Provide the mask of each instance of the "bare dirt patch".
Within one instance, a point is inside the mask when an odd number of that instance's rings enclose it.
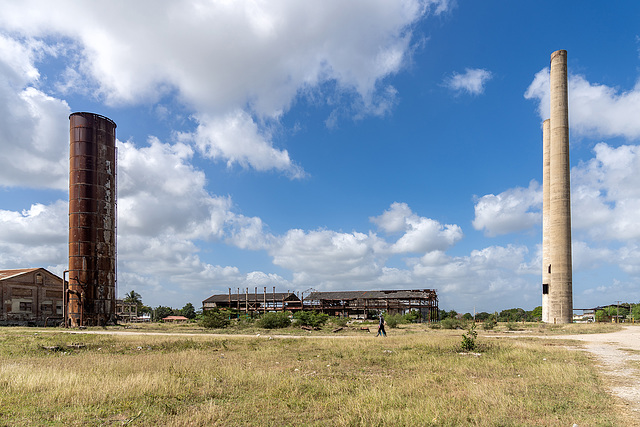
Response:
[[[623,330],[611,333],[597,334],[567,335],[547,336],[543,338],[556,339],[569,339],[582,342],[582,348],[592,354],[597,361],[612,394],[622,399],[629,409],[637,416],[640,412],[640,354],[640,326],[627,326]]]

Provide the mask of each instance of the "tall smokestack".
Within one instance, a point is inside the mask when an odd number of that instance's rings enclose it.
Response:
[[[550,229],[549,225],[550,195],[550,120],[548,119],[543,122],[543,219],[542,258],[542,322],[549,322],[549,288],[551,281],[550,267],[551,263],[550,252]]]
[[[68,326],[83,326],[104,325],[115,320],[116,305],[116,182],[115,123],[106,117],[91,113],[79,112],[70,115],[70,171],[69,194],[69,287],[67,295]]]
[[[550,89],[550,102],[551,111],[550,118],[549,217],[551,280],[548,299],[549,317],[549,322],[562,323],[571,323],[573,317],[572,288],[571,220],[570,199],[569,135],[568,110],[567,57],[566,50],[559,50],[551,54]]]

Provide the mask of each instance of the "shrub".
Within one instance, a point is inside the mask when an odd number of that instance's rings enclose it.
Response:
[[[239,329],[245,329],[254,326],[255,321],[256,320],[250,317],[243,316],[238,318],[237,319],[235,326]]]
[[[291,321],[288,313],[284,312],[272,312],[266,313],[258,320],[258,326],[267,329],[285,328],[291,325]]]
[[[465,324],[461,320],[448,317],[440,322],[441,327],[444,329],[454,329],[463,328]]]
[[[329,317],[326,313],[320,313],[313,311],[299,311],[293,315],[294,319],[296,320],[296,324],[303,326],[320,327],[324,325],[327,321]]]
[[[420,312],[416,310],[413,310],[403,316],[405,322],[408,323],[416,323],[420,321],[422,317]]]
[[[494,318],[490,317],[491,318],[487,318],[483,323],[483,329],[486,330],[492,330],[497,324],[496,320]]]
[[[349,321],[349,318],[347,317],[333,317],[332,316],[331,321],[335,326],[340,327],[345,327]]]
[[[463,351],[474,351],[477,347],[476,341],[477,335],[476,326],[474,322],[467,332],[467,333],[463,334],[461,346]]]
[[[403,315],[399,314],[394,314],[396,315],[388,315],[384,317],[387,325],[391,328],[396,328],[398,324],[405,323],[406,323],[404,320]]]
[[[200,326],[207,328],[226,328],[230,323],[227,313],[223,313],[218,310],[208,310],[203,313],[202,317],[199,322]]]
[[[512,321],[508,321],[506,325],[507,330],[511,331],[515,331],[519,330],[518,324]]]

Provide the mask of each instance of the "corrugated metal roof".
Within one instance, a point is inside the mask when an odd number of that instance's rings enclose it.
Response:
[[[327,292],[314,292],[308,295],[304,300],[343,300],[366,299],[407,299],[420,298],[427,299],[435,295],[435,290],[392,290],[370,291],[349,291]]]

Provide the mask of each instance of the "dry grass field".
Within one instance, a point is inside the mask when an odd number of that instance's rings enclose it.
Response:
[[[294,425],[521,426],[614,426],[624,424],[613,397],[607,394],[593,363],[584,353],[567,349],[562,341],[526,338],[527,331],[554,333],[602,332],[602,326],[580,325],[542,328],[538,325],[523,325],[523,338],[511,339],[488,338],[480,331],[477,354],[460,352],[462,331],[430,329],[420,324],[390,330],[387,339],[353,329],[335,334],[327,331],[308,333],[292,328],[283,331],[249,330],[253,336],[206,333],[193,327],[160,327],[176,335],[142,335],[68,334],[56,329],[0,328],[0,424],[15,426],[70,425],[110,426]],[[491,335],[514,333],[499,326]],[[159,331],[146,326],[137,332]]]

